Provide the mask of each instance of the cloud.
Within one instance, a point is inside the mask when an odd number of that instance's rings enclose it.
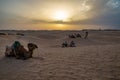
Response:
[[[118,0],[86,0],[85,6],[86,5],[87,5],[91,7],[91,9],[85,13],[83,13],[87,15],[88,16],[92,16],[87,19],[83,20],[79,20],[71,22],[71,24],[86,24],[101,25],[114,26],[114,25],[119,27],[120,29],[119,25],[120,27],[120,21],[119,23],[120,19],[120,15],[119,17],[120,13],[120,1]]]

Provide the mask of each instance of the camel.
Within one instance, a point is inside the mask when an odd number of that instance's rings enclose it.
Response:
[[[25,49],[24,46],[20,45],[16,50],[13,50],[12,47],[8,46],[6,47],[5,56],[8,57],[16,57],[18,59],[25,59],[32,58],[33,52],[37,47],[38,49],[38,46],[37,45],[32,43],[28,43],[28,50]]]
[[[76,38],[75,35],[71,34],[73,35],[69,35],[69,38]]]

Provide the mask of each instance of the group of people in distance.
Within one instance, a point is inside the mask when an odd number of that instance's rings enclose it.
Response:
[[[76,47],[75,43],[76,42],[72,41],[70,43],[69,45],[67,41],[66,41],[62,43],[62,47]]]

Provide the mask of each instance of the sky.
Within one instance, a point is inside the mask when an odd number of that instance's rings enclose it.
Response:
[[[28,30],[67,30],[72,30],[87,29],[85,28],[92,29],[97,28],[116,29],[120,29],[120,0],[0,0],[0,29],[8,29],[15,30],[13,29]]]

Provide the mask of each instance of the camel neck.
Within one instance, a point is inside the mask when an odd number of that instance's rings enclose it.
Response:
[[[28,47],[28,52],[31,53],[33,53],[33,49],[29,49]]]

